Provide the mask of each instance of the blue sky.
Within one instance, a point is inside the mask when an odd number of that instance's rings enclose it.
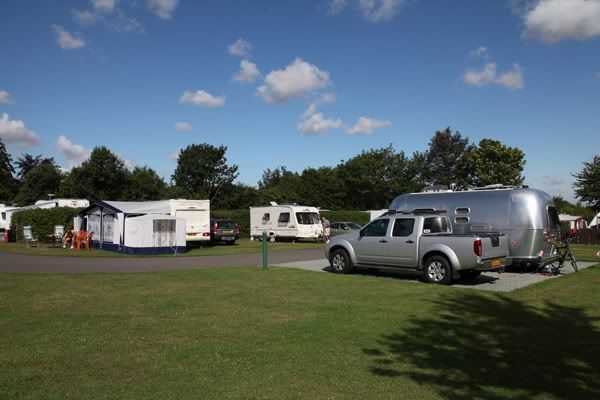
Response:
[[[240,166],[239,182],[255,185],[266,168],[285,166],[292,170],[336,164],[367,149],[391,145],[408,153],[425,150],[435,131],[449,126],[476,142],[483,138],[494,138],[526,152],[526,184],[572,200],[571,175],[600,151],[600,0],[429,1],[425,0],[243,1],[141,0],[50,1],[4,0],[0,17],[0,135],[15,158],[23,152],[51,155],[66,169],[81,162],[95,145],[106,145],[132,165],[148,165],[168,179],[176,165],[174,154],[188,144],[205,142],[228,147],[228,160]]]

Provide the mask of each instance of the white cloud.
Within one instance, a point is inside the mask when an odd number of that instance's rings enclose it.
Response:
[[[600,36],[600,0],[539,0],[536,5],[525,12],[524,21],[526,27],[525,34],[526,36],[535,38],[547,43],[554,43],[566,39],[572,39],[583,40],[592,38],[596,36]]]
[[[57,148],[64,158],[69,162],[71,167],[78,165],[89,158],[91,151],[87,149],[81,145],[72,143],[70,140],[63,135],[60,135],[57,141]]]
[[[112,13],[116,5],[117,1],[118,0],[91,0],[91,1],[93,8],[99,12],[106,13]]]
[[[177,131],[184,132],[192,131],[192,126],[186,122],[179,122],[175,124],[175,128]]]
[[[397,14],[400,8],[405,2],[407,0],[359,0],[359,7],[364,17],[369,21],[375,23],[389,21]]]
[[[29,146],[37,144],[41,141],[39,136],[34,131],[28,130],[22,120],[10,120],[8,113],[3,113],[0,122],[0,137],[5,144],[15,144]]]
[[[224,105],[225,101],[225,96],[221,97],[216,97],[203,90],[199,90],[195,92],[185,91],[179,99],[179,103],[186,104],[192,104],[200,106],[209,107],[220,107]]]
[[[8,91],[0,90],[0,104],[14,104],[14,100],[11,97]]]
[[[148,9],[159,17],[163,19],[170,19],[176,7],[178,6],[179,0],[147,0],[147,5]]]
[[[329,8],[329,13],[333,15],[339,14],[346,6],[347,4],[347,0],[330,0],[328,8]]]
[[[239,38],[236,42],[228,46],[228,50],[229,54],[236,56],[248,57],[253,47],[252,43],[241,38]]]
[[[81,38],[77,37],[66,31],[62,27],[58,25],[52,25],[53,29],[55,30],[57,42],[62,49],[75,49],[85,47],[85,41]]]
[[[497,68],[495,63],[488,63],[480,70],[467,70],[463,77],[464,80],[467,84],[480,87],[490,84],[497,84],[510,89],[520,89],[524,87],[524,81],[522,69],[518,64],[514,64],[511,70],[498,75]]]
[[[245,59],[240,62],[240,71],[233,76],[233,80],[242,83],[251,83],[255,81],[260,76],[260,72],[255,64]]]
[[[71,10],[72,17],[75,22],[82,26],[88,26],[95,25],[102,17],[98,12],[89,10]]]
[[[264,84],[258,87],[257,92],[264,100],[270,103],[282,103],[287,101],[292,98],[300,96],[308,92],[317,90],[331,85],[330,75],[329,72],[323,71],[314,65],[306,62],[299,58],[297,58],[283,70],[276,70],[272,71],[265,77]]]
[[[173,160],[177,161],[181,153],[181,148],[179,148],[172,154],[171,154],[170,158]]]
[[[315,113],[318,106],[325,104],[330,104],[335,103],[336,99],[334,93],[324,93],[317,98],[317,99],[310,103],[309,107],[305,111],[302,116],[302,118],[306,118]]]
[[[564,185],[566,182],[565,178],[561,176],[544,176],[544,183],[548,186],[557,186]]]
[[[369,134],[373,133],[375,129],[391,126],[391,121],[387,120],[381,120],[373,119],[362,116],[358,120],[355,125],[348,129],[348,133],[353,134]]]
[[[331,129],[338,129],[342,127],[343,123],[340,118],[334,119],[326,119],[322,113],[316,113],[311,115],[307,118],[298,124],[298,128],[302,133],[307,134],[318,134]]]
[[[484,46],[480,46],[480,47],[474,50],[473,50],[469,53],[471,57],[480,58],[486,59],[489,58],[488,51],[486,47]]]

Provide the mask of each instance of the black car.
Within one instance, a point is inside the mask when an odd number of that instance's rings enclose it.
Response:
[[[224,218],[215,218],[211,220],[211,241],[214,242],[225,241],[229,245],[233,245],[239,237],[239,225],[231,220]]]

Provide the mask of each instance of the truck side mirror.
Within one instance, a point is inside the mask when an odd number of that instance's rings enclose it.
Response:
[[[360,237],[364,237],[366,234],[366,229],[362,229],[361,231],[360,229],[359,235]]]

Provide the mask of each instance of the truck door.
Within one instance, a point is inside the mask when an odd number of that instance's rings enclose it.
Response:
[[[386,259],[386,248],[388,244],[387,233],[390,220],[387,218],[381,218],[373,221],[361,230],[359,238],[355,247],[356,256],[359,263],[364,264],[380,264]]]
[[[417,263],[417,253],[418,249],[417,236],[417,231],[415,228],[415,218],[396,218],[393,224],[390,237],[388,239],[389,242],[386,248],[386,255],[385,264],[394,266],[415,267]]]

